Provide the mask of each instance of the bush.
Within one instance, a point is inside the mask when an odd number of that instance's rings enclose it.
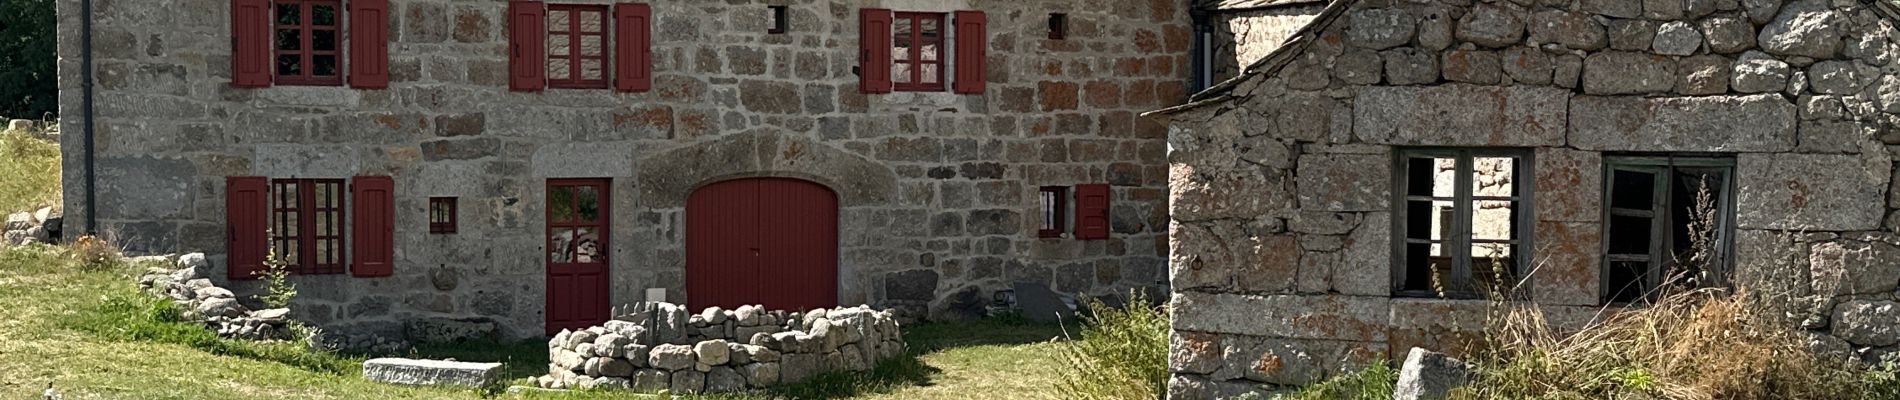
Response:
[[[1071,341],[1063,348],[1062,353],[1068,367],[1062,371],[1059,384],[1063,398],[1088,400],[1109,399],[1148,400],[1159,398],[1164,391],[1167,377],[1167,348],[1170,325],[1167,311],[1163,308],[1148,307],[1149,299],[1138,293],[1131,293],[1129,307],[1113,308],[1092,299],[1085,304],[1094,314],[1085,318],[1080,340]]]

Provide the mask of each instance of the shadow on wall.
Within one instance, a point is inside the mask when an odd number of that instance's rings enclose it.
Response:
[[[1313,20],[1325,8],[1326,0],[1290,0],[1268,1],[1225,0],[1212,2],[1219,5],[1209,5],[1207,22],[1212,30],[1212,59],[1208,69],[1212,74],[1209,84],[1215,84],[1236,77],[1248,67],[1275,50],[1293,33]]]

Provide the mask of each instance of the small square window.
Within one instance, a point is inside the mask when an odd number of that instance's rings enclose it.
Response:
[[[452,234],[457,232],[457,203],[455,197],[432,197],[429,201],[429,228],[431,234]]]
[[[1065,211],[1067,200],[1067,187],[1057,186],[1040,187],[1039,200],[1041,206],[1038,233],[1039,238],[1061,238],[1066,231]]]
[[[1068,27],[1068,18],[1067,14],[1061,13],[1050,13],[1048,19],[1048,26],[1049,30],[1048,39],[1059,40],[1066,39]]]
[[[769,7],[771,14],[772,26],[768,30],[768,34],[782,34],[787,32],[788,23],[787,16],[788,7],[783,5],[773,5]]]
[[[1475,298],[1513,287],[1530,252],[1528,236],[1531,216],[1527,207],[1531,173],[1531,153],[1518,149],[1408,149],[1399,153],[1396,184],[1394,280],[1396,292],[1406,296]]]

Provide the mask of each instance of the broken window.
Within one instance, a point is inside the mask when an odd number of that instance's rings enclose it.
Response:
[[[1625,303],[1651,298],[1667,286],[1694,287],[1723,285],[1730,260],[1733,205],[1733,159],[1708,157],[1605,157],[1604,270],[1602,274],[1602,295],[1606,302]]]
[[[1412,296],[1479,297],[1515,283],[1521,261],[1528,252],[1529,200],[1530,151],[1518,149],[1408,149],[1399,152],[1394,225],[1400,234],[1395,249],[1395,287],[1399,294]]]
[[[271,242],[277,258],[286,264],[289,271],[299,274],[336,274],[344,272],[343,221],[343,194],[345,187],[342,179],[278,179],[272,181]]]

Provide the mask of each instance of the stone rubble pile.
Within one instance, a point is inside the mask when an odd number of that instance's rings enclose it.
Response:
[[[13,246],[23,245],[29,243],[53,243],[57,241],[60,235],[63,224],[63,215],[49,206],[33,212],[20,212],[11,214],[6,217],[4,225],[0,227],[0,245]]]
[[[585,388],[631,389],[641,391],[670,390],[674,393],[725,393],[803,381],[828,371],[862,371],[871,369],[881,361],[902,355],[906,349],[893,312],[872,310],[867,306],[816,310],[808,312],[765,311],[761,306],[743,306],[733,311],[714,307],[692,315],[682,306],[665,303],[639,303],[613,313],[619,316],[601,325],[577,331],[562,331],[549,341],[550,373],[537,379],[537,386],[550,389]]]
[[[289,310],[285,308],[261,310],[251,310],[238,301],[232,291],[217,286],[208,279],[212,268],[202,253],[192,253],[177,257],[174,268],[151,267],[138,279],[141,289],[158,296],[170,298],[186,309],[186,317],[203,323],[222,337],[251,340],[269,340],[292,339],[287,328]],[[145,260],[170,260],[163,255],[134,258],[134,262]]]

